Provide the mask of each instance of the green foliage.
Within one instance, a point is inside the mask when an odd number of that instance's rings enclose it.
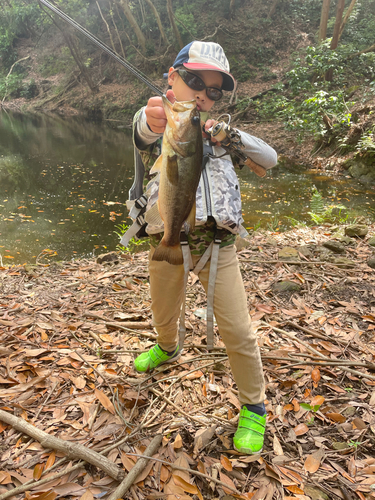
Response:
[[[12,73],[9,77],[5,76],[0,76],[0,100],[5,99],[3,98],[12,94],[19,94],[22,88],[22,77],[16,73]]]
[[[357,144],[356,149],[357,153],[365,155],[369,157],[375,157],[375,130],[371,130],[364,134],[363,134]]]
[[[322,224],[328,222],[335,222],[342,223],[346,222],[348,218],[348,214],[341,213],[347,209],[344,205],[340,204],[327,205],[321,194],[314,185],[312,192],[312,196],[310,202],[310,209],[312,210],[307,213],[310,215],[312,221],[316,224]]]
[[[124,247],[123,245],[119,244],[117,245],[117,249],[120,251],[125,252],[123,251],[133,252],[140,251],[145,245],[146,242],[147,244],[149,240],[148,238],[144,238],[140,239],[131,238],[130,242],[128,247]],[[118,229],[114,232],[121,240],[122,236],[126,233],[130,226],[124,223],[121,224],[116,225],[114,226]]]
[[[306,403],[300,403],[300,407],[309,411],[311,411],[315,413],[318,411],[321,406],[321,404],[319,404],[312,406]]]

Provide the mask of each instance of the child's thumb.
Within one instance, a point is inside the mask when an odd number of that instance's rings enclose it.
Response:
[[[170,90],[167,90],[166,95],[167,99],[173,104],[176,100],[175,94],[174,93],[172,89],[168,89]]]

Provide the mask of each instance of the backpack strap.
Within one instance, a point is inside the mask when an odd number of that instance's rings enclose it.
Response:
[[[143,193],[138,199],[134,200],[127,200],[127,206],[130,210],[129,215],[133,220],[134,222],[124,234],[120,240],[120,244],[127,248],[132,237],[136,237],[137,233],[145,226],[146,222],[144,216],[146,210],[147,204],[147,196]]]

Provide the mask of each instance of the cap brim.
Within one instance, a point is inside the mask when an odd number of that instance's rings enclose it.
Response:
[[[216,71],[220,72],[223,76],[223,80],[222,89],[226,91],[233,91],[236,86],[236,81],[233,76],[229,73],[218,68],[217,67],[200,63],[183,63],[183,66],[188,69],[195,70],[207,70]]]

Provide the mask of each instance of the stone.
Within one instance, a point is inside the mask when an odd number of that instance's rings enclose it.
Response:
[[[369,244],[367,245],[374,246],[375,246],[375,235],[373,236],[369,239],[367,243]]]
[[[307,245],[303,245],[298,247],[297,246],[297,251],[301,254],[307,258],[311,258],[313,255],[311,251]]]
[[[367,265],[370,267],[375,269],[375,256],[370,257],[367,261]]]
[[[346,252],[344,245],[339,242],[335,240],[329,240],[321,244],[326,248],[327,248],[332,251],[332,252],[341,254]]]
[[[279,260],[287,261],[300,260],[298,252],[295,248],[291,247],[285,247],[280,250],[278,254]]]
[[[302,287],[298,284],[294,282],[290,281],[283,281],[275,283],[272,287],[274,291],[278,292],[282,292],[289,291],[287,292],[295,291],[299,292],[301,288]]]
[[[100,264],[105,263],[119,263],[119,256],[117,252],[110,252],[108,253],[99,255],[96,260],[96,263]]]
[[[344,257],[336,257],[338,258],[334,258],[332,262],[338,267],[346,269],[352,268],[356,266],[356,263],[353,261]]]
[[[235,240],[235,244],[237,251],[240,251],[246,248],[250,245],[251,242],[250,241],[238,235],[237,236]]]
[[[276,241],[277,240],[271,237],[268,237],[266,240],[266,244],[272,246],[272,247],[276,247],[278,246],[278,242]]]
[[[365,175],[369,173],[370,169],[371,168],[367,165],[361,162],[356,162],[349,168],[349,172],[352,177],[358,179]]]
[[[313,500],[329,500],[329,498],[326,493],[325,493],[318,488],[310,485],[305,485],[304,488],[304,494],[309,497]]]
[[[353,239],[347,236],[342,236],[344,237],[341,237],[339,241],[345,245],[347,246],[348,245],[353,245]]]
[[[354,225],[347,226],[345,229],[345,234],[346,236],[355,237],[355,236],[362,237],[367,235],[368,231],[368,227],[364,225],[356,224],[352,224]]]

